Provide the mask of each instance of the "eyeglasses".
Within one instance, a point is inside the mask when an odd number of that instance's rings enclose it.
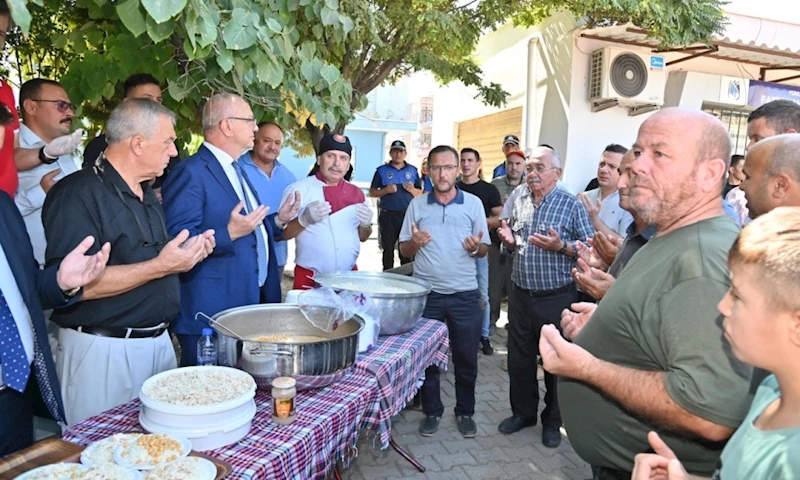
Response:
[[[238,120],[253,124],[257,123],[256,122],[255,118],[251,117],[227,117],[224,119]]]
[[[538,173],[544,173],[545,171],[552,170],[556,170],[559,168],[557,167],[545,167],[544,165],[538,164],[536,165],[530,165],[526,166],[526,171],[529,172],[533,172],[534,170]]]
[[[76,108],[74,105],[68,102],[61,100],[36,99],[35,99],[30,99],[37,102],[44,102],[55,103],[57,109],[60,113],[64,113],[68,110],[75,112]]]
[[[433,173],[436,173],[443,170],[444,171],[449,173],[459,168],[457,165],[432,165],[428,167],[428,170]]]

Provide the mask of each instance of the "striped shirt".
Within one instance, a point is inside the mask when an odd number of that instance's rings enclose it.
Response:
[[[512,276],[512,280],[519,288],[540,292],[546,292],[566,286],[573,282],[571,271],[576,265],[575,258],[556,251],[545,250],[530,244],[528,238],[535,233],[548,234],[550,227],[558,232],[562,240],[572,243],[572,252],[576,252],[576,242],[585,240],[593,235],[595,231],[583,205],[575,196],[558,188],[545,195],[538,207],[533,203],[533,197],[526,183],[514,190],[505,207],[503,217],[507,218],[516,242]]]

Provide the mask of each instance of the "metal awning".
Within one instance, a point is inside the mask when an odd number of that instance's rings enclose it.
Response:
[[[685,53],[686,56],[668,61],[667,65],[678,63],[702,56],[716,59],[755,65],[761,67],[761,81],[780,82],[800,78],[800,25],[789,24],[739,15],[729,15],[725,34],[713,37],[709,45],[699,44],[664,49],[660,49],[657,41],[649,37],[647,31],[630,24],[583,30],[580,37],[640,47],[649,48],[655,53]],[[795,71],[799,73],[787,76],[788,71]],[[769,71],[785,70],[782,74]]]

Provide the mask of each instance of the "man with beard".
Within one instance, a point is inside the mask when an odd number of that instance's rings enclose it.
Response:
[[[692,474],[709,475],[715,470],[723,444],[741,423],[747,410],[751,370],[731,356],[724,343],[720,314],[715,307],[728,288],[727,252],[740,230],[724,215],[719,197],[730,157],[730,143],[727,130],[716,117],[696,110],[669,108],[655,113],[641,125],[633,151],[635,159],[631,171],[631,204],[646,222],[656,226],[657,234],[635,255],[571,344],[552,326],[542,328],[540,347],[545,369],[561,377],[559,384],[562,412],[574,451],[594,467],[596,479],[630,478],[635,454],[648,451],[647,433],[655,429]]]
[[[296,259],[294,289],[311,289],[315,284],[313,277],[318,274],[355,270],[361,244],[371,236],[373,213],[367,204],[365,195],[359,188],[344,179],[350,163],[352,148],[348,137],[337,134],[328,134],[320,142],[316,173],[289,185],[282,194],[285,203],[294,195],[299,198],[295,203],[298,214],[286,227],[283,238],[287,240],[296,237]]]
[[[433,286],[422,316],[444,322],[448,329],[455,373],[456,405],[454,410],[459,431],[466,438],[475,437],[478,428],[473,418],[475,407],[475,386],[478,370],[477,354],[481,331],[481,315],[475,258],[485,256],[488,251],[489,237],[484,207],[479,198],[456,187],[459,164],[458,152],[450,146],[436,146],[429,154],[428,167],[432,177],[434,190],[417,197],[409,204],[400,235],[400,250],[406,257],[415,257],[414,276],[427,281]],[[437,366],[429,366],[425,372],[425,380],[421,390],[423,412],[425,416],[419,428],[420,434],[427,437],[434,435],[444,412],[440,389],[440,372]]]
[[[607,237],[595,234],[592,248],[583,249],[577,262],[578,268],[572,270],[573,276],[579,288],[596,300],[600,300],[611,287],[635,253],[649,241],[655,234],[655,229],[644,220],[630,204],[630,172],[634,158],[633,152],[629,151],[622,157],[619,168],[619,180],[617,184],[619,195],[619,205],[633,216],[633,223],[627,228],[627,235],[609,265],[602,260],[602,256],[593,251],[597,247],[609,245]],[[576,325],[568,326],[570,322],[566,317],[579,316],[593,310],[597,307],[594,303],[583,302],[579,304],[573,304],[570,308],[575,311],[565,310],[562,314],[562,326],[564,330],[565,337],[571,338],[578,334],[579,328],[572,330]],[[615,245],[610,247],[615,250]]]
[[[288,186],[296,181],[295,175],[278,160],[283,143],[283,131],[280,126],[272,122],[261,122],[259,126],[252,151],[244,153],[240,160],[243,169],[252,183],[261,202],[273,212],[278,210],[280,206],[281,195]],[[284,270],[288,254],[288,246],[286,241],[276,241],[275,246],[275,252],[280,278],[283,278]]]
[[[76,142],[71,143],[73,151],[80,141],[83,132],[79,129],[68,137],[63,137],[69,134],[75,108],[70,102],[68,95],[58,82],[42,79],[34,79],[24,83],[20,89],[19,100],[23,123],[20,127],[19,136],[20,147],[24,149],[40,149],[40,162],[32,168],[26,169],[20,168],[19,177],[19,188],[15,201],[24,219],[33,248],[35,257],[40,265],[44,265],[46,244],[42,219],[42,209],[47,193],[57,181],[77,171],[80,167],[80,160],[68,153],[52,159],[46,155],[48,145],[60,136]]]

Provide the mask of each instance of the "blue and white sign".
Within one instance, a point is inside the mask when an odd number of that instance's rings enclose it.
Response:
[[[764,104],[779,99],[792,101],[796,103],[800,104],[800,87],[791,85],[787,85],[762,81],[750,80],[747,105],[753,107],[759,107]]]
[[[663,69],[665,65],[664,57],[660,56],[650,56],[650,67],[656,69]]]

